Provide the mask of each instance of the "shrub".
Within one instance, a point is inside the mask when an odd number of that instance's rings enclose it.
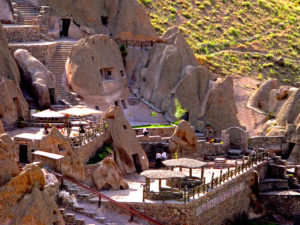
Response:
[[[239,30],[233,27],[231,27],[228,29],[228,33],[233,36],[238,37],[240,33]]]
[[[175,109],[176,107],[174,115],[177,119],[178,120],[180,120],[182,117],[186,112],[186,111],[182,106],[177,98],[175,98]]]
[[[152,0],[141,0],[141,1],[144,5],[149,6],[152,4]]]

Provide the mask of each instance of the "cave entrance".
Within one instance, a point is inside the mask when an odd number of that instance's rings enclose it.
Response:
[[[19,149],[19,161],[22,163],[28,163],[28,146],[26,145],[20,144]]]
[[[142,171],[141,164],[139,159],[138,154],[133,154],[132,156],[135,166],[137,173],[143,172]]]
[[[60,37],[68,37],[68,35],[70,24],[70,19],[66,18],[62,18],[64,19],[61,19],[61,26]]]
[[[101,19],[102,24],[105,26],[109,25],[108,24],[108,17],[102,16]]]
[[[53,88],[49,88],[49,92],[50,102],[51,105],[55,104],[55,89]]]

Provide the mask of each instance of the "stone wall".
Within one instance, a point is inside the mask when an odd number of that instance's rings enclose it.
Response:
[[[45,65],[47,66],[50,62],[57,47],[58,43],[46,43],[48,44],[42,43],[29,44],[27,43],[16,43],[12,44],[9,44],[9,49],[12,55],[17,49],[24,49],[28,50],[31,54]]]
[[[156,203],[138,203],[134,202],[128,203],[132,208],[154,219],[163,224],[178,225],[182,224],[191,225],[205,224],[206,225],[217,225],[222,224],[229,219],[233,219],[236,215],[248,212],[250,204],[250,181],[253,177],[255,170],[258,172],[260,178],[265,177],[267,170],[267,162],[265,161],[257,166],[240,175],[210,191],[197,199],[193,200],[186,204],[182,203],[164,203],[160,202]],[[117,211],[124,212],[119,208],[107,202],[103,202],[103,205],[108,208],[112,208]]]
[[[265,205],[268,210],[268,213],[273,214],[277,214],[289,216],[296,216],[300,215],[300,193],[295,192],[291,191],[283,191],[280,193],[275,194],[269,193],[264,193],[260,195],[260,199],[263,204]]]
[[[249,138],[248,143],[249,147],[252,148],[262,147],[266,146],[277,145],[281,145],[286,142],[285,137],[281,136],[256,136]]]
[[[202,141],[198,141],[198,152],[202,155],[204,155],[204,158],[210,160],[212,160],[217,157],[224,156],[225,156],[227,152],[226,153],[226,148],[225,144],[217,143],[211,143],[204,141],[206,140],[200,140]]]
[[[173,134],[175,130],[176,126],[172,126],[174,127],[169,127],[153,128],[147,128],[149,131],[149,136],[156,136],[167,137],[171,137]],[[133,128],[133,129],[136,133],[136,135],[142,135],[143,133],[143,128]]]
[[[39,41],[40,39],[40,31],[39,26],[33,25],[22,25],[24,26],[16,25],[4,25],[3,27],[6,33],[9,43],[12,42],[22,42]]]
[[[94,156],[98,149],[102,147],[104,143],[104,135],[102,135],[95,137],[93,140],[84,145],[73,147],[73,149],[74,153],[78,155],[81,160],[83,164],[86,164],[92,156]]]

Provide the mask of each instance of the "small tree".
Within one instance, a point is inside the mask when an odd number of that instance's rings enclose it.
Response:
[[[177,119],[178,121],[183,117],[186,112],[186,111],[182,106],[177,98],[175,98],[175,107],[176,107],[174,115]]]

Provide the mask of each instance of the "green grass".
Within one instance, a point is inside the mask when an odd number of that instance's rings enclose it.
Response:
[[[224,0],[220,1],[212,0],[152,0],[150,4],[145,0],[137,0],[144,6],[155,29],[161,35],[169,28],[177,25],[201,64],[207,67],[213,72],[221,77],[229,75],[236,76],[250,76],[254,78],[261,77],[267,78],[274,77],[282,81],[291,83],[300,81],[299,77],[300,71],[300,40],[299,36],[300,24],[300,2],[295,0]],[[284,59],[284,65],[279,65],[275,62],[280,58]]]
[[[146,128],[159,128],[168,127],[172,127],[172,125],[168,125],[158,124],[156,125],[150,125],[136,126],[131,127],[134,128],[143,128],[141,129]]]

